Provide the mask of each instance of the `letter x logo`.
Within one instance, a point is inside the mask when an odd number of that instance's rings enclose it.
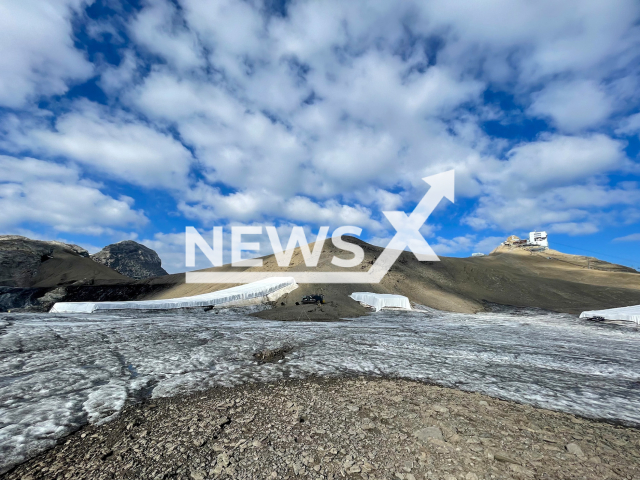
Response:
[[[436,175],[423,178],[425,182],[431,185],[430,190],[421,200],[410,215],[400,211],[387,211],[383,212],[397,232],[386,249],[403,250],[407,247],[413,252],[419,261],[439,261],[438,257],[419,231],[419,230],[444,196],[454,203],[454,170]]]

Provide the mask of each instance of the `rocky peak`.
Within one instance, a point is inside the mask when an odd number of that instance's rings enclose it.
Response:
[[[89,253],[81,247],[56,241],[49,241],[33,240],[23,236],[13,235],[0,235],[0,285],[24,287],[29,286],[38,273],[42,264],[60,252],[74,256],[89,257]]]
[[[47,252],[51,253],[55,248],[60,249],[73,254],[88,258],[90,256],[87,250],[75,244],[69,244],[58,241],[52,241],[34,240],[23,236],[15,235],[0,235],[0,250],[27,250],[35,252]]]
[[[161,267],[161,260],[155,251],[143,245],[131,240],[127,240],[104,247],[100,252],[90,256],[94,261],[109,267],[123,275],[137,279],[141,279],[165,275],[168,273]]]

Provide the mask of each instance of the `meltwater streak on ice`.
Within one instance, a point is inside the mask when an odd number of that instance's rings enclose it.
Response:
[[[86,315],[0,314],[0,472],[54,443],[55,439],[88,422],[105,421],[128,401],[148,396],[158,397],[220,385],[232,385],[250,381],[267,381],[282,378],[300,378],[310,375],[368,374],[398,376],[425,380],[548,408],[636,425],[640,425],[640,328],[590,323],[567,315],[522,310],[510,312],[470,315],[443,313],[380,312],[351,321],[332,323],[268,322],[235,312],[128,312]],[[290,344],[295,350],[282,363],[258,365],[251,356],[256,350]]]

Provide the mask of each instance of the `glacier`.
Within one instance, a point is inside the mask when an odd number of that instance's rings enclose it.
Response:
[[[312,376],[366,375],[409,378],[477,392],[545,408],[636,426],[640,425],[640,330],[633,324],[620,325],[579,320],[576,316],[524,309],[511,309],[473,315],[441,312],[420,307],[411,311],[381,310],[356,319],[333,322],[276,322],[247,315],[261,306],[219,309],[208,312],[189,310],[149,311],[102,311],[89,314],[0,314],[0,472],[55,444],[57,440],[88,423],[102,423],[114,418],[127,402],[175,395],[214,387]],[[279,363],[258,363],[253,357],[254,352],[287,344],[294,349]]]

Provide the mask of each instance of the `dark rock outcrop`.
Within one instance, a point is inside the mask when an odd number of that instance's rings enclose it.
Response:
[[[165,275],[169,274],[161,267],[161,260],[155,251],[132,240],[127,240],[115,244],[109,245],[99,252],[91,256],[94,261],[111,268],[121,274],[134,279],[143,279]]]
[[[21,284],[34,277],[40,265],[52,257],[55,250],[60,250],[83,257],[89,257],[89,253],[84,249],[76,245],[66,244],[56,241],[47,241],[33,240],[26,237],[14,235],[0,235],[0,285]]]
[[[135,278],[144,278],[166,274],[155,251],[134,242],[122,242],[105,248],[94,262],[86,250],[78,246],[55,241],[41,241],[15,235],[0,235],[0,311],[48,311],[56,301],[116,301],[137,299],[152,295],[167,288],[162,280],[143,280],[139,283],[111,268],[109,264],[123,268],[123,272]],[[101,262],[100,257],[107,261]]]
[[[12,235],[0,235],[0,286],[29,288],[36,287],[47,288],[68,285],[80,282],[85,284],[124,283],[130,282],[130,279],[109,268],[92,261],[87,251],[81,247],[56,241],[47,241],[33,240],[22,236]]]
[[[45,294],[47,293],[47,289],[41,288],[29,288],[7,287],[0,286],[0,312],[5,312],[13,309],[34,307],[40,305],[39,299]]]
[[[71,285],[52,288],[34,288],[0,287],[0,312],[48,312],[56,302],[94,302],[117,301],[128,301],[134,299],[145,299],[150,296],[158,294],[168,288],[166,284],[127,283],[95,285],[86,284],[81,282],[77,282]]]
[[[278,348],[272,349],[265,349],[257,352],[252,355],[259,363],[275,363],[285,358],[286,354],[292,351],[294,348],[288,345],[283,346]]]
[[[12,235],[0,235],[0,286],[27,287],[32,286],[38,276],[42,265],[59,254],[64,254],[77,257],[89,258],[89,253],[81,247],[56,241],[47,241],[33,240],[22,236]]]

